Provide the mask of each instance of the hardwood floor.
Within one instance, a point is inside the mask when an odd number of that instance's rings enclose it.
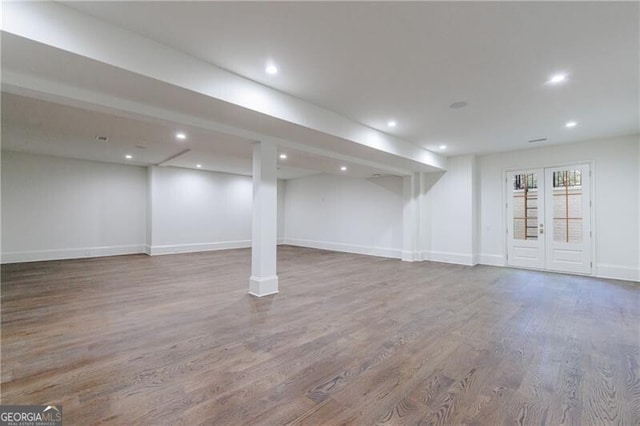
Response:
[[[468,267],[435,263],[406,263],[395,260],[283,246],[279,248],[280,294],[259,299],[248,295],[250,251],[239,250],[152,257],[143,255],[6,265],[2,266],[2,404],[62,403],[65,425],[113,424],[126,425],[202,424],[229,425],[405,424],[640,425],[640,284],[484,266]]]

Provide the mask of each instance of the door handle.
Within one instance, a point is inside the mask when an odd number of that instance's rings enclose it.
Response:
[[[539,234],[543,234],[544,232],[544,226],[543,224],[539,224]]]

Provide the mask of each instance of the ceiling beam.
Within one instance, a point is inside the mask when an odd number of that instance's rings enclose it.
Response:
[[[409,175],[417,165],[411,165],[409,160],[387,155],[389,161],[373,160],[359,156],[350,155],[267,135],[208,119],[201,118],[171,110],[88,90],[10,70],[5,67],[2,74],[2,91],[13,94],[84,109],[133,118],[152,123],[174,124],[193,127],[205,130],[219,132],[253,141],[268,141],[284,147],[378,169],[384,170],[391,174],[402,175]]]

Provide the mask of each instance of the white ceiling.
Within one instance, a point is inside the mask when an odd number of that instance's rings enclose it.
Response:
[[[137,165],[161,165],[196,169],[199,163],[202,170],[248,175],[252,175],[252,141],[194,127],[151,122],[34,99],[6,93],[2,97],[2,147],[9,150],[89,160]],[[311,154],[297,150],[280,148],[280,152],[287,155],[287,159],[279,159],[278,174],[279,179],[290,179],[318,173],[341,173],[341,166],[347,166],[348,176],[364,178],[391,174],[387,171]],[[184,141],[175,137],[176,131],[184,132],[188,137]],[[98,141],[97,136],[106,136],[108,141]],[[129,161],[126,155],[133,156]]]
[[[103,161],[154,165],[189,149],[166,164],[250,175],[251,142],[256,134],[277,139],[290,158],[281,163],[280,178],[290,178],[315,173],[339,173],[340,165],[348,165],[350,176],[369,177],[375,174],[398,174],[442,168],[443,163],[427,149],[448,156],[530,148],[529,139],[547,138],[546,145],[639,133],[640,8],[638,2],[145,2],[70,2],[4,6],[2,42],[2,148]],[[545,82],[555,72],[568,73],[568,82],[555,86]],[[268,61],[276,63],[280,71],[275,77],[263,72]],[[252,94],[249,104],[234,95],[237,88]],[[181,143],[172,137],[178,129],[187,131],[189,139]],[[453,110],[448,105],[459,100],[469,102],[466,108]],[[111,138],[106,145],[94,140],[101,132]],[[179,53],[195,61],[176,64]],[[579,122],[573,130],[563,127],[569,119]],[[222,98],[207,94],[216,85]],[[393,130],[385,124],[392,119],[399,123]],[[268,108],[250,102],[268,100]],[[124,154],[134,152],[133,160],[123,160]]]
[[[527,140],[546,137],[550,144],[637,133],[639,90],[639,4],[635,2],[67,2],[70,7],[135,32],[226,69],[429,149],[436,150],[439,144],[448,144],[448,155],[528,148]],[[569,82],[556,88],[544,83],[555,71],[569,73]],[[263,71],[268,60],[276,62],[281,73],[271,77]],[[448,104],[463,100],[469,103],[465,109],[451,110]],[[563,125],[571,119],[580,124],[569,131]],[[397,128],[389,129],[385,124],[390,119],[398,120]]]

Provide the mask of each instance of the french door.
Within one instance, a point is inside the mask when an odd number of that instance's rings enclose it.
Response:
[[[512,266],[575,273],[591,273],[591,205],[590,166],[586,164],[570,166],[522,170],[507,172],[506,177],[507,215],[507,265]]]

